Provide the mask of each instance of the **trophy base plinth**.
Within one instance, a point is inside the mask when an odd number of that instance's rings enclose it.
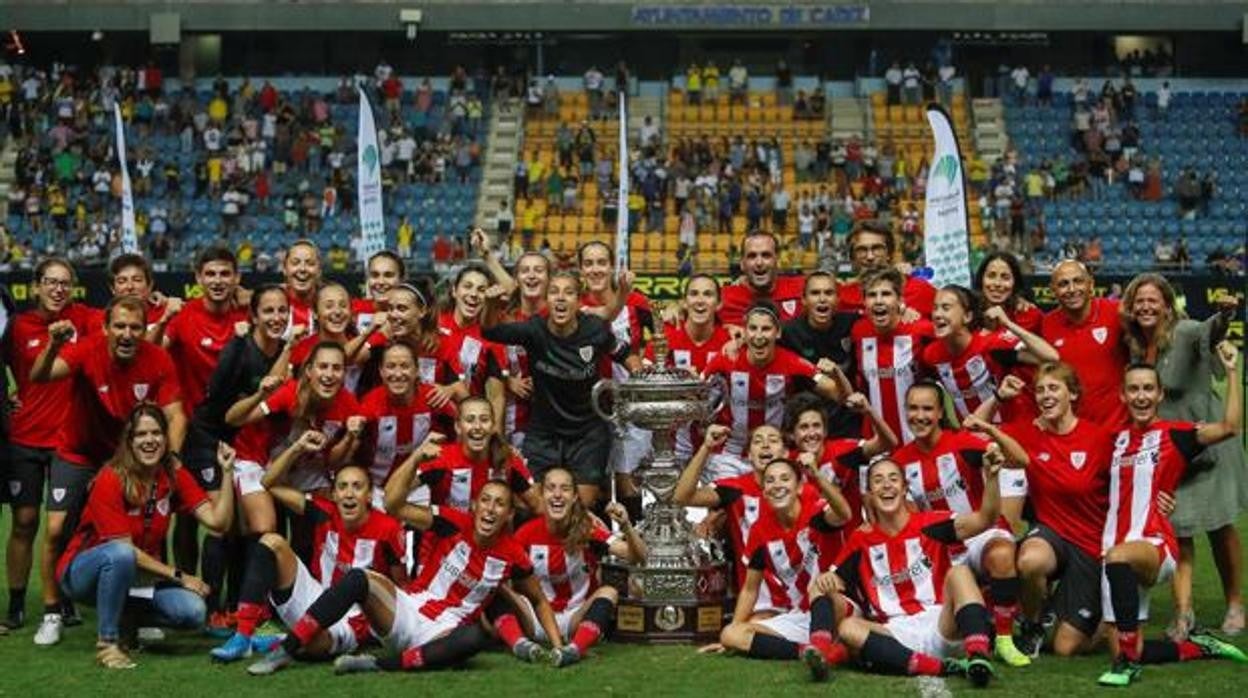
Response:
[[[636,568],[616,562],[606,562],[602,567],[604,583],[616,588],[620,594],[613,641],[643,644],[696,644],[716,642],[730,612],[728,593],[729,566],[724,563],[715,563],[698,566],[656,568]]]

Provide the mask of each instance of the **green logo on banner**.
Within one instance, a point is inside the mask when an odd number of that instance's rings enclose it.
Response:
[[[363,160],[370,175],[376,170],[378,159],[377,149],[374,145],[370,144],[365,149],[363,153]]]
[[[947,181],[947,185],[951,187],[959,176],[959,164],[957,158],[952,155],[945,155],[938,162],[935,169],[935,175],[942,177]]]

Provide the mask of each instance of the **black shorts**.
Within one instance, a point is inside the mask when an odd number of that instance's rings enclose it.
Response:
[[[85,505],[89,485],[94,478],[98,469],[92,466],[82,466],[65,461],[53,455],[50,466],[48,496],[46,504],[48,512],[80,512]]]
[[[44,496],[44,490],[54,450],[28,447],[10,443],[6,449],[7,466],[5,472],[4,497],[13,507],[39,507]]]
[[[601,486],[606,480],[606,473],[611,443],[611,431],[606,423],[599,423],[572,437],[557,434],[537,429],[532,426],[526,431],[521,450],[534,477],[539,480],[546,470],[556,466],[565,467],[574,473],[580,484]]]
[[[217,459],[218,440],[210,435],[193,426],[188,431],[182,451],[182,464],[197,482],[204,491],[218,491],[221,486],[221,472]]]
[[[1044,525],[1038,524],[1026,534],[1025,538],[1039,538],[1051,545],[1057,560],[1057,568],[1051,580],[1057,584],[1050,598],[1052,607],[1059,622],[1066,622],[1090,637],[1094,635],[1102,619],[1101,596],[1101,566],[1100,562]]]

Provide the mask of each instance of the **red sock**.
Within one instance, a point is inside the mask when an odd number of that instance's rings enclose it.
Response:
[[[409,670],[419,668],[424,664],[423,654],[420,647],[411,647],[402,652],[400,658],[400,664],[403,670]]]
[[[983,634],[973,634],[965,637],[963,641],[965,652],[969,657],[989,655],[990,642],[988,636]]]
[[[943,672],[943,666],[941,660],[929,655],[917,653],[912,653],[907,670],[908,675],[915,676],[940,676]]]
[[[305,614],[299,619],[291,630],[291,634],[303,645],[309,644],[321,628],[320,624],[309,614]]]
[[[1135,663],[1140,662],[1140,631],[1138,629],[1127,631],[1118,630],[1118,649],[1119,655],[1128,661]]]
[[[992,607],[992,612],[994,623],[994,628],[997,636],[1012,636],[1014,624],[1014,620],[1018,613],[1020,606],[1017,603],[1003,606],[994,604]]]
[[[236,631],[240,634],[246,637],[250,637],[254,635],[257,626],[262,622],[264,611],[264,606],[254,603],[244,602],[240,602],[237,611],[237,626]]]
[[[572,643],[577,649],[582,656],[585,656],[590,648],[597,642],[603,632],[596,623],[584,619],[577,627],[572,639]]]
[[[509,613],[500,617],[495,621],[494,626],[501,640],[506,644],[508,648],[513,648],[524,638],[523,631],[518,621],[518,618],[513,614]]]
[[[1176,643],[1180,662],[1190,661],[1203,658],[1204,654],[1200,646],[1190,641],[1184,641]]]

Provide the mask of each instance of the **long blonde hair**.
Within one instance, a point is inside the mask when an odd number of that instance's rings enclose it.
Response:
[[[157,466],[157,471],[163,469],[172,480],[175,464],[168,447],[168,420],[161,409],[151,404],[139,404],[130,414],[124,427],[121,439],[110,465],[120,479],[125,500],[130,505],[137,506],[142,503],[143,492],[142,486],[150,481],[150,487],[156,487],[157,473],[147,474],[145,466],[140,463],[133,450],[133,441],[140,419],[144,417],[151,417],[156,421],[165,440],[165,450]]]
[[[1172,285],[1160,274],[1149,272],[1138,275],[1131,280],[1124,292],[1119,308],[1120,321],[1124,332],[1124,338],[1133,361],[1154,363],[1158,355],[1168,348],[1173,338],[1174,327],[1186,316],[1177,306],[1177,295]],[[1153,357],[1148,356],[1149,340],[1143,329],[1134,318],[1132,308],[1139,290],[1145,286],[1153,286],[1161,293],[1166,307],[1161,323],[1154,334],[1156,353]]]

